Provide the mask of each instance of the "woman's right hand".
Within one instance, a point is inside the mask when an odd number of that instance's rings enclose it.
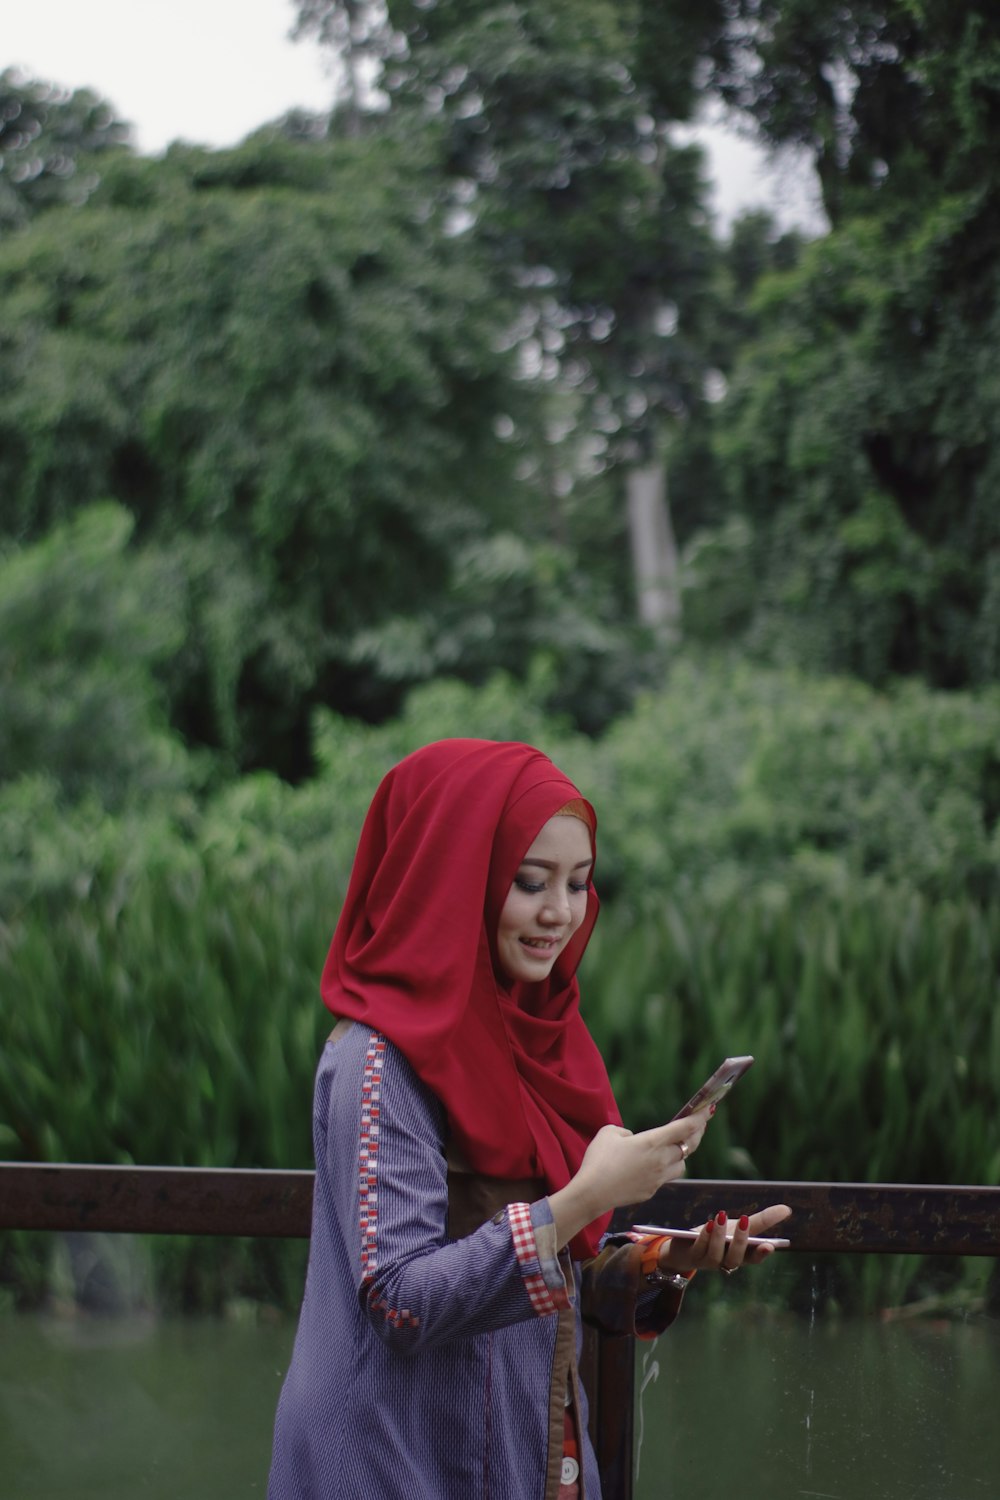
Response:
[[[636,1134],[619,1125],[606,1125],[590,1142],[578,1171],[568,1184],[549,1198],[560,1246],[568,1242],[586,1225],[614,1208],[646,1201],[665,1183],[684,1175],[686,1159],[698,1148],[710,1117],[709,1109]]]

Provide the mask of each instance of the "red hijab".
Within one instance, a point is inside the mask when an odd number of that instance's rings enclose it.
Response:
[[[545,822],[568,803],[582,801],[579,791],[541,752],[521,743],[458,739],[433,743],[403,759],[381,782],[365,820],[346,898],[322,976],[321,995],[329,1009],[380,1031],[396,1045],[444,1106],[455,1142],[475,1171],[495,1177],[539,1177],[551,1192],[565,1185],[580,1165],[586,1146],[603,1124],[621,1122],[605,1068],[579,1012],[579,991],[575,974],[598,914],[597,894],[590,890],[583,922],[545,980],[536,983],[498,979],[494,966],[498,917],[522,858]],[[596,1220],[574,1243],[574,1254],[593,1253],[608,1219]],[[596,819],[587,803],[592,843]]]

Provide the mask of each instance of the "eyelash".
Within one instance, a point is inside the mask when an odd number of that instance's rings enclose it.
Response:
[[[522,891],[529,894],[540,894],[545,888],[545,882],[536,883],[528,881],[520,877],[515,877],[514,884]],[[590,887],[590,881],[582,883],[570,882],[569,887],[572,894],[579,894],[588,891]]]

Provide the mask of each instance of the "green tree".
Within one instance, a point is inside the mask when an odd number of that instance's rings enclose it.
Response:
[[[605,0],[526,0],[504,5],[447,0],[429,7],[410,0],[390,0],[384,8],[338,0],[303,0],[298,27],[339,50],[345,67],[356,78],[374,67],[391,112],[443,133],[448,191],[518,299],[521,313],[512,333],[527,361],[550,381],[556,413],[551,425],[572,455],[587,434],[597,465],[626,478],[627,510],[648,619],[671,607],[671,546],[662,470],[664,438],[701,401],[705,366],[704,332],[713,270],[713,247],[705,212],[701,153],[671,142],[669,125],[694,107],[693,71],[705,25],[687,14],[672,39],[666,76],[649,68],[648,50],[661,36],[654,18],[639,5],[616,6]],[[573,461],[551,466],[565,484]]]
[[[100,172],[107,152],[128,144],[129,127],[117,117],[112,106],[89,89],[71,90],[27,79],[13,68],[0,71],[0,234],[25,223],[38,212],[56,205],[79,205],[86,201],[100,181]]]
[[[168,728],[164,700],[156,681],[156,668],[180,645],[181,631],[168,560],[154,551],[128,552],[132,520],[119,506],[99,505],[83,510],[32,546],[6,549],[0,563],[0,783],[44,774],[57,796],[73,801],[90,794],[108,808],[193,785],[195,766]]]
[[[114,162],[85,210],[47,213],[0,248],[6,331],[0,343],[0,525],[14,539],[34,540],[93,500],[113,496],[136,517],[136,538],[171,551],[186,630],[183,649],[159,668],[169,685],[174,720],[190,741],[224,749],[234,767],[274,766],[295,777],[309,770],[308,717],[316,701],[376,717],[392,709],[407,685],[444,667],[475,676],[500,664],[523,673],[538,649],[574,664],[575,682],[622,676],[621,609],[597,565],[594,589],[581,587],[532,481],[517,478],[538,428],[531,382],[515,379],[515,353],[502,345],[515,309],[474,239],[458,232],[439,190],[438,141],[432,130],[415,139],[392,127],[357,139],[313,140],[300,126],[264,130],[232,153],[176,148],[161,162],[124,157]]]
[[[1000,328],[1000,283],[975,195],[945,198],[905,232],[874,217],[854,218],[805,251],[795,270],[761,280],[752,305],[762,331],[740,352],[713,433],[714,451],[732,517],[692,546],[690,618],[723,624],[735,608],[747,630],[746,643],[771,659],[801,661],[821,670],[849,670],[877,683],[893,673],[918,673],[944,687],[995,680],[1000,666],[1000,517],[996,505],[1000,444],[994,347]]]
[[[954,6],[946,0],[851,0],[835,6],[816,5],[813,0],[725,0],[719,29],[708,50],[712,65],[708,80],[726,100],[751,117],[769,142],[807,146],[813,151],[827,210],[833,224],[891,199],[905,216],[915,203],[940,193],[997,184],[997,139],[1000,134],[1000,13],[986,0]]]
[[[700,570],[705,571],[705,529],[721,527],[709,544],[718,562],[730,557],[733,544],[746,528],[730,525],[732,504],[725,467],[718,450],[718,431],[727,424],[724,399],[733,370],[747,346],[766,332],[766,318],[758,309],[754,292],[763,276],[796,266],[806,242],[800,231],[782,230],[768,212],[754,209],[737,218],[719,245],[704,321],[705,358],[710,369],[701,398],[691,406],[690,420],[675,425],[668,448],[672,513],[686,552],[700,554]],[[701,590],[696,600],[690,588],[692,570],[688,565],[685,589],[685,629],[699,639],[729,636],[745,612],[748,578],[739,562],[740,583],[729,587],[714,568],[711,590]]]
[[[715,447],[734,519],[693,547],[691,614],[717,628],[738,615],[748,627],[747,642],[770,656],[859,673],[876,682],[893,673],[921,673],[943,687],[992,680],[1000,667],[1000,522],[996,506],[998,438],[995,344],[1000,324],[998,150],[1000,146],[1000,17],[983,5],[954,8],[924,0],[816,8],[791,0],[733,4],[716,79],[726,96],[751,113],[770,142],[810,144],[817,153],[833,233],[807,251],[795,269],[761,282],[751,306],[751,324],[732,370],[729,397],[717,414]]]

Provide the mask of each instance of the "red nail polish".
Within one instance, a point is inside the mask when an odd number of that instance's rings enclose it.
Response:
[[[710,1235],[715,1227],[715,1220],[710,1218],[706,1225],[706,1229],[709,1234]]]
[[[720,1226],[724,1226],[728,1220],[725,1211],[719,1211],[716,1217],[716,1221]]]
[[[749,1228],[749,1219],[747,1215],[742,1215],[737,1223],[740,1230],[745,1231]]]
[[[717,1105],[713,1103],[709,1109],[709,1113],[710,1117],[714,1115],[717,1109]]]

